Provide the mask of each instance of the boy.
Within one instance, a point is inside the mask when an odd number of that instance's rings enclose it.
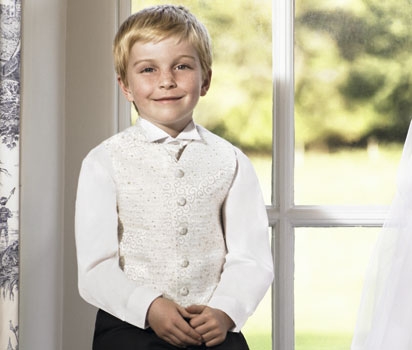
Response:
[[[76,207],[76,238],[79,274],[79,292],[85,300],[99,308],[93,344],[93,350],[165,349],[214,347],[218,349],[248,349],[240,330],[263,296],[273,280],[273,268],[267,232],[267,218],[257,179],[250,162],[240,150],[193,122],[192,115],[199,98],[207,93],[211,79],[211,52],[209,36],[204,26],[184,7],[166,5],[147,8],[129,17],[121,26],[114,41],[114,60],[120,86],[127,99],[135,105],[140,117],[135,125],[110,138],[92,150],[83,161],[79,180]]]

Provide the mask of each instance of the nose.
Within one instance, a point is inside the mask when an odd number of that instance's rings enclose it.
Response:
[[[171,89],[176,87],[176,82],[172,72],[168,71],[163,71],[160,77],[159,83],[159,87],[165,89]]]

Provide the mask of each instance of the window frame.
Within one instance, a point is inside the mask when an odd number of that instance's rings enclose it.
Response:
[[[295,4],[294,0],[273,0],[272,26],[273,44],[273,83],[274,97],[273,120],[273,133],[272,206],[267,207],[270,225],[275,228],[273,251],[275,259],[275,279],[272,298],[273,302],[272,327],[272,348],[276,350],[294,350],[295,346],[294,313],[294,244],[296,227],[379,227],[383,225],[388,209],[387,205],[294,205],[294,154],[295,150],[294,137],[295,133],[294,128],[294,24]]]
[[[294,309],[294,254],[295,228],[300,227],[381,227],[384,222],[389,206],[385,205],[294,205],[294,154],[295,150],[294,109],[294,26],[295,0],[272,0],[272,56],[273,99],[272,120],[273,126],[272,149],[272,204],[266,206],[269,221],[269,225],[272,229],[272,253],[274,258],[275,272],[275,278],[272,290],[272,350],[295,350]],[[123,96],[118,85],[116,102],[118,131],[130,126],[131,114],[130,104]],[[131,0],[117,0],[117,27],[131,14]]]

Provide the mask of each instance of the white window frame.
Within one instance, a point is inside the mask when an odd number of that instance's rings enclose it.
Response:
[[[382,227],[389,206],[372,205],[364,206],[294,205],[294,6],[294,0],[273,0],[273,79],[274,99],[273,120],[273,151],[272,206],[268,207],[268,212],[270,223],[275,229],[273,252],[275,259],[276,279],[274,285],[272,298],[273,302],[273,310],[272,347],[276,350],[294,350],[295,346],[294,315],[294,240],[296,227]]]
[[[388,211],[388,206],[382,205],[332,205],[294,205],[294,198],[294,94],[294,13],[295,5],[294,0],[272,0],[272,22],[273,88],[273,144],[272,167],[272,205],[267,206],[269,224],[272,228],[272,250],[275,266],[275,279],[272,290],[272,350],[295,350],[294,310],[294,255],[295,227],[381,227]],[[130,125],[131,115],[130,105],[123,96],[121,90],[117,87],[117,106],[118,116],[117,120],[118,130],[122,130]],[[131,13],[131,0],[118,0],[118,24],[122,23]]]

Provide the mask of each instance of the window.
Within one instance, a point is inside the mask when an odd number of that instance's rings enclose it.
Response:
[[[394,189],[396,168],[412,110],[410,70],[411,36],[407,27],[412,19],[411,4],[406,0],[383,2],[376,0],[228,0],[224,2],[213,0],[161,1],[135,0],[130,3],[133,12],[145,6],[160,3],[179,3],[187,6],[207,25],[214,42],[214,74],[211,91],[198,108],[197,121],[242,147],[252,160],[264,191],[270,225],[276,273],[274,286],[246,327],[245,332],[251,349],[270,350],[349,349],[367,262],[380,227],[384,220]],[[129,123],[128,110],[119,102],[120,125]],[[119,12],[125,14],[131,9],[123,2]]]

